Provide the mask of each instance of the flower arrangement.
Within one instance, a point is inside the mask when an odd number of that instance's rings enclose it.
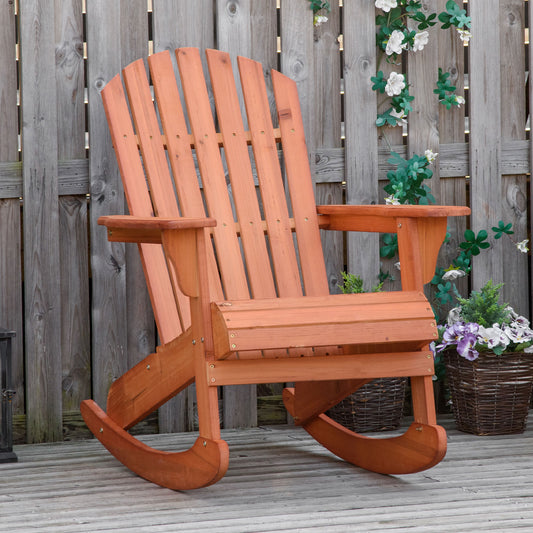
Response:
[[[493,284],[490,279],[479,291],[472,291],[470,297],[466,299],[457,296],[459,306],[451,310],[448,315],[448,324],[440,329],[440,344],[436,346],[437,353],[451,347],[455,348],[460,356],[472,362],[478,358],[480,352],[491,352],[498,355],[508,352],[520,352],[533,353],[533,332],[527,319],[518,315],[508,304],[499,304],[500,290],[503,284]]]

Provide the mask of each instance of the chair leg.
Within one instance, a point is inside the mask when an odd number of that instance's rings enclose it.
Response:
[[[164,452],[150,447],[132,436],[118,425],[92,400],[82,401],[81,408],[82,415],[88,427],[108,450],[113,455],[128,468],[144,478],[161,486],[176,490],[188,490],[208,486],[220,480],[227,471],[229,460],[229,451],[227,443],[222,440],[212,440],[200,436],[189,450],[181,452]]]
[[[371,471],[386,474],[404,474],[418,472],[429,468],[439,463],[445,457],[447,442],[445,429],[433,423],[427,423],[415,421],[403,435],[386,438],[375,438],[364,436],[349,430],[322,413],[304,423],[302,427],[320,443],[333,453],[348,462]],[[297,417],[298,413],[294,409],[295,402],[294,395],[294,389],[285,389],[284,394],[285,405],[292,417]],[[424,411],[432,411],[430,406]]]
[[[108,394],[106,414],[92,399],[81,403],[81,413],[89,429],[112,454],[127,467],[142,477],[167,488],[184,490],[202,487],[214,483],[223,477],[228,468],[229,454],[227,443],[220,438],[220,422],[218,412],[217,387],[208,387],[205,376],[197,381],[197,394],[200,425],[200,436],[189,450],[174,453],[160,451],[148,446],[129,434],[126,430],[131,427],[195,380],[196,370],[191,331],[189,330],[175,340],[161,347],[114,382]],[[198,369],[205,372],[205,365],[198,364]]]

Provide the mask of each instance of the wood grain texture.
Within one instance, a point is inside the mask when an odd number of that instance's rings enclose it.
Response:
[[[378,144],[375,126],[377,102],[370,78],[375,75],[377,68],[375,38],[370,37],[375,34],[375,8],[373,4],[362,0],[345,2],[343,22],[344,67],[345,145],[346,155],[344,163],[346,186],[346,204],[379,204],[377,156]],[[378,237],[364,234],[357,235],[349,234],[347,238],[347,263],[349,272],[362,276],[367,289],[376,284],[380,266]]]
[[[443,71],[448,73],[450,83],[456,87],[456,95],[464,96],[465,53],[463,43],[455,30],[450,28],[446,31],[439,31],[437,37],[438,41],[438,65]],[[444,143],[453,143],[457,146],[465,141],[465,105],[447,110],[442,106],[439,107],[439,121],[438,128],[440,144],[438,148],[439,155],[436,162],[438,165],[440,178],[448,176],[447,170],[443,164],[446,160],[446,153],[444,149]],[[462,157],[457,154],[453,161],[465,159],[466,167],[462,175],[458,174],[454,179],[440,179],[440,196],[442,205],[467,205],[467,188],[465,176],[469,174],[468,157]],[[457,217],[449,220],[448,225],[450,236],[449,240],[443,244],[439,258],[439,265],[450,265],[457,256],[457,251],[467,226],[467,218]],[[461,294],[468,294],[468,281],[465,277],[455,280],[456,286]],[[439,0],[437,6],[439,12],[445,10],[446,0]],[[444,317],[449,308],[445,307],[439,311],[439,316]]]
[[[97,218],[102,215],[124,213],[125,207],[123,191],[101,99],[100,91],[121,68],[121,56],[120,29],[121,7],[117,1],[111,5],[104,1],[92,1],[87,6],[87,46],[99,61],[89,61],[87,73],[89,105],[89,129],[91,133],[91,148],[89,156],[91,203],[90,223],[91,233],[91,267],[93,283],[92,298],[92,350],[93,360],[92,371],[93,397],[99,404],[104,404],[110,384],[127,369],[127,319],[126,292],[125,247],[122,243],[107,243],[105,231],[97,226]]]
[[[63,409],[69,411],[79,408],[80,401],[91,396],[90,296],[89,292],[87,210],[88,201],[85,196],[64,196],[59,198],[60,250],[62,371],[63,397]],[[60,160],[85,158],[85,133],[83,34],[82,4],[80,0],[67,2],[55,2],[55,9],[57,111],[58,129],[58,156]]]
[[[492,66],[500,64],[500,47],[499,2],[495,0],[488,0],[484,2],[473,2],[470,6],[470,15],[472,19],[472,34],[481,34],[487,28],[491,27],[491,39],[472,39],[469,46],[470,85],[469,92],[470,116],[470,159],[472,212],[471,227],[476,233],[482,229],[487,229],[502,219],[503,206],[494,200],[501,196],[502,187],[500,158],[501,144],[501,80],[500,71]],[[473,258],[473,286],[477,289],[490,279],[503,280],[503,257],[491,250],[482,257]]]
[[[526,85],[520,67],[525,64],[526,51],[523,38],[525,26],[525,3],[517,0],[500,4],[501,33],[500,38],[501,66],[500,70],[502,98],[501,123],[502,138],[509,140],[522,140],[526,138],[525,128],[527,119],[526,100]],[[510,303],[519,314],[529,313],[529,279],[527,271],[528,259],[527,254],[520,253],[509,239],[502,239],[497,245],[502,255],[513,259],[505,262],[503,277],[504,286],[502,298]],[[526,175],[511,175],[502,180],[502,216],[505,223],[513,223],[513,241],[518,242],[528,238],[527,205],[528,187]],[[507,105],[512,101],[513,106]]]
[[[0,128],[0,167],[4,165],[17,168],[19,180],[18,194],[11,197],[0,193],[0,239],[3,252],[0,257],[0,325],[18,334],[12,340],[12,374],[14,386],[17,393],[13,401],[14,412],[18,414],[24,412],[24,352],[22,284],[21,229],[21,214],[19,197],[22,193],[22,171],[19,163],[18,142],[19,123],[17,109],[17,70],[15,40],[15,16],[13,3],[5,2],[0,6],[0,48],[3,52],[0,56]],[[0,183],[5,182],[0,169]]]
[[[54,27],[54,1],[42,0],[21,6],[20,17],[21,53],[27,58],[23,63],[21,71],[21,98],[25,103],[22,112],[22,140],[24,164],[23,169],[24,226],[25,318],[27,435],[30,442],[60,440],[62,436],[61,419],[61,317],[60,278],[57,266],[59,254],[59,218],[57,198],[57,101],[55,71],[55,55],[53,34],[39,31],[41,27]]]

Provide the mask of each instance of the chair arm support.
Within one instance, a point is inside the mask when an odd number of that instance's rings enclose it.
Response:
[[[115,242],[152,243],[161,244],[162,240],[161,234],[163,230],[180,230],[204,228],[216,226],[216,220],[211,218],[184,218],[140,217],[128,215],[114,215],[112,216],[103,216],[98,219],[98,224],[106,227],[108,231],[108,240]]]
[[[407,205],[393,206],[373,205],[367,206],[345,205],[316,206],[320,221],[324,217],[320,225],[322,229],[350,231],[396,233],[398,237],[398,242],[401,270],[402,288],[406,290],[421,290],[424,284],[430,282],[434,275],[438,253],[446,235],[447,216],[464,216],[470,214],[470,208],[459,206],[419,206]]]

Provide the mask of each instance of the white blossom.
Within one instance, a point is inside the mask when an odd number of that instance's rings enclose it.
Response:
[[[478,342],[486,345],[490,349],[500,346],[507,347],[512,339],[508,336],[506,330],[505,332],[497,325],[499,324],[495,324],[490,328],[486,328],[482,326],[479,326],[478,333]]]
[[[400,203],[398,199],[395,196],[391,194],[391,195],[385,198],[385,201],[386,205],[400,205]]]
[[[397,125],[403,124],[407,124],[407,120],[404,118],[408,115],[406,115],[405,111],[401,110],[402,111],[398,112],[394,109],[392,109],[390,113],[391,116],[397,119]]]
[[[466,43],[471,39],[472,35],[468,30],[465,30],[458,28],[457,27],[457,31],[462,41]]]
[[[391,34],[387,43],[386,48],[386,54],[389,55],[396,54],[400,54],[405,47],[406,49],[407,43],[403,44],[402,43],[404,39],[404,35],[402,31],[398,30],[394,30]]]
[[[464,277],[466,274],[463,270],[459,269],[453,269],[446,272],[442,275],[442,279],[446,281],[447,280],[454,280],[461,277]]]
[[[328,18],[325,16],[319,15],[315,15],[314,20],[314,26],[318,27],[319,26],[323,23],[327,22]]]
[[[459,107],[461,106],[459,105],[465,104],[465,98],[461,96],[455,95],[455,100],[458,106]]]
[[[405,80],[404,75],[395,72],[391,72],[388,78],[385,90],[388,96],[392,96],[399,95],[405,87]]]
[[[527,327],[518,327],[506,326],[504,330],[506,335],[512,342],[517,343],[522,343],[527,342],[533,340],[533,331]]]
[[[397,6],[397,0],[375,0],[375,7],[379,9],[381,9],[385,12],[389,12],[391,8],[396,8]]]
[[[461,321],[461,307],[457,307],[451,309],[448,314],[447,321],[448,325],[450,326],[457,322]]]
[[[429,32],[427,31],[423,31],[416,34],[415,34],[413,47],[412,50],[416,52],[417,51],[421,51],[428,42],[429,40]]]
[[[431,149],[427,149],[426,151],[425,149],[425,156],[429,163],[431,163],[437,159],[438,153],[434,153]]]
[[[401,271],[401,266],[399,261],[395,263],[394,262],[394,266],[397,270]]]
[[[529,248],[527,246],[529,239],[526,239],[518,243],[516,243],[516,246],[519,251],[523,253],[527,253],[529,250]]]

